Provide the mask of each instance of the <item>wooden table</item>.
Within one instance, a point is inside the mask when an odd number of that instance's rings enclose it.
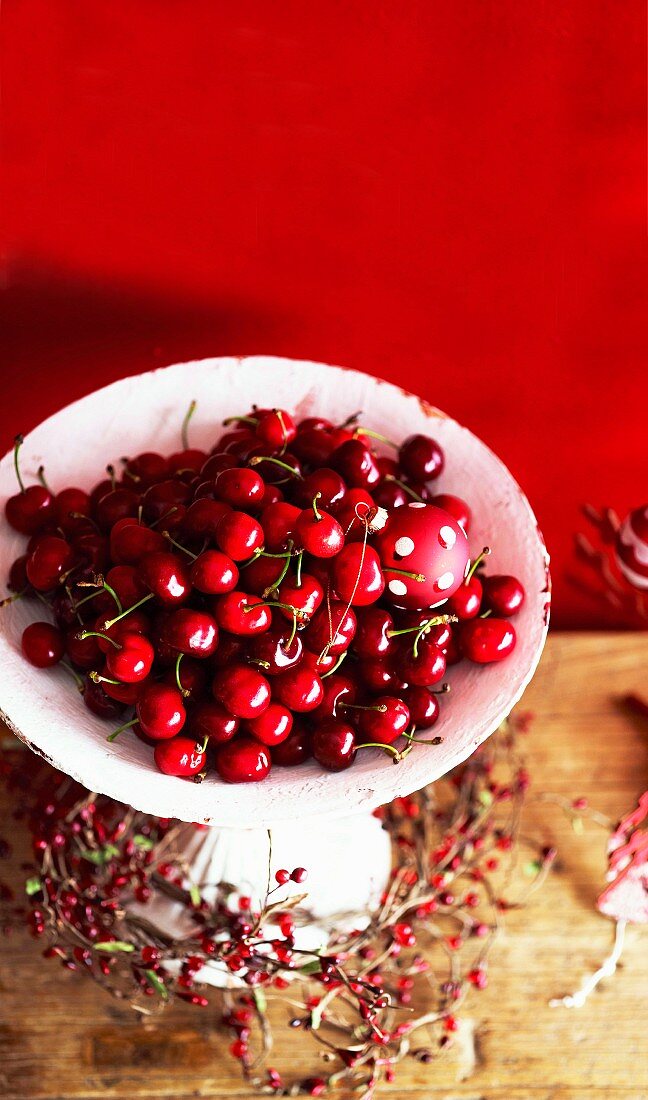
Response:
[[[463,1024],[454,1050],[428,1067],[409,1060],[400,1067],[394,1085],[384,1086],[378,1095],[406,1100],[584,1100],[605,1096],[615,1100],[648,1100],[648,929],[629,928],[620,972],[597,991],[582,1009],[550,1008],[549,999],[577,989],[583,977],[597,968],[611,947],[613,924],[596,913],[594,902],[604,880],[604,831],[588,825],[583,836],[576,835],[561,811],[537,805],[529,810],[537,828],[560,852],[555,872],[527,909],[509,914],[504,934],[493,949],[490,989],[473,997],[462,1010]],[[188,1100],[189,1096],[233,1100],[252,1097],[226,1050],[228,1040],[200,1009],[176,1005],[151,1023],[142,1023],[89,982],[42,959],[36,943],[16,935],[0,943],[0,1095],[8,1100],[89,1100],[96,1097]],[[614,699],[622,692],[647,688],[648,635],[556,634],[551,637],[540,669],[522,704],[537,715],[528,743],[529,763],[535,789],[588,797],[594,807],[617,820],[648,784],[648,724],[628,716]],[[286,1062],[288,1035],[276,1051],[276,1063]],[[303,1077],[317,1068],[311,1063],[294,1066]],[[0,821],[0,836],[9,834],[12,823]]]

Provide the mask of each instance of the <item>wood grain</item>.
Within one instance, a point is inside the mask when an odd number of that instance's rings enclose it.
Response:
[[[555,872],[525,910],[511,913],[492,956],[490,988],[467,1002],[455,1049],[429,1067],[412,1062],[400,1066],[395,1084],[383,1087],[379,1095],[404,1100],[625,1100],[648,1100],[648,1051],[646,1040],[648,973],[648,930],[630,927],[620,972],[603,985],[580,1011],[548,1007],[549,999],[577,989],[582,978],[598,966],[611,947],[613,926],[593,906],[605,878],[605,832],[590,825],[579,837],[559,809],[532,801],[527,821],[560,851]],[[120,1100],[207,1097],[217,1100],[252,1100],[226,1049],[228,1040],[207,1012],[177,1005],[151,1022],[143,1023],[88,982],[41,959],[37,945],[20,934],[0,942],[0,1095],[8,1100]],[[616,820],[648,784],[648,725],[627,715],[615,699],[626,690],[645,688],[648,665],[648,637],[639,635],[565,634],[551,636],[541,667],[521,706],[537,714],[527,745],[534,789],[588,797],[592,805]],[[304,1076],[317,1070],[286,1033],[276,1046],[276,1065],[288,1064]],[[0,835],[11,834],[19,860],[21,839],[10,818],[0,822]]]

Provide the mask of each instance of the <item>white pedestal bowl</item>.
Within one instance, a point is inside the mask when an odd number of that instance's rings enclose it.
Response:
[[[157,772],[149,748],[128,734],[112,744],[105,740],[110,727],[84,707],[64,670],[37,672],[22,659],[19,640],[26,623],[43,616],[40,605],[20,600],[6,607],[0,617],[0,708],[8,725],[29,747],[92,791],[105,794],[150,814],[228,828],[216,830],[209,859],[201,843],[201,879],[232,878],[237,860],[250,888],[262,891],[267,869],[266,829],[273,828],[277,839],[277,866],[308,865],[312,884],[336,881],[336,898],[322,896],[315,908],[320,914],[346,908],[345,895],[356,906],[382,887],[389,870],[389,845],[377,822],[355,821],[348,815],[368,814],[379,805],[429,784],[466,758],[506,717],[533,675],[545,641],[549,607],[548,557],[531,508],[511,474],[494,453],[464,427],[412,394],[365,374],[311,362],[254,356],[245,358],[218,358],[179,364],[117,382],[59,411],[27,436],[20,456],[25,480],[32,481],[43,462],[53,489],[75,484],[87,489],[101,477],[107,462],[146,450],[178,450],[181,420],[191,398],[198,401],[190,432],[192,445],[211,449],[225,417],[245,412],[251,404],[286,407],[300,418],[315,413],[339,421],[362,409],[361,423],[398,441],[415,432],[430,433],[444,448],[447,463],[436,491],[456,493],[469,501],[474,517],[469,539],[473,556],[487,543],[492,549],[488,571],[515,573],[526,587],[526,601],[516,620],[517,648],[504,663],[481,667],[464,662],[447,672],[452,688],[434,732],[444,739],[438,747],[419,747],[396,767],[380,750],[363,750],[351,770],[327,774],[313,761],[294,769],[276,768],[262,784],[226,785],[212,771],[200,785]],[[0,542],[0,577],[7,577],[11,561],[23,552],[25,540],[3,521]],[[16,490],[11,454],[0,463],[0,504]],[[337,876],[327,873],[332,859],[338,866]]]

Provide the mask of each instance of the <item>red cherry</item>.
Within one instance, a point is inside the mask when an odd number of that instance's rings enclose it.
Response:
[[[248,722],[248,728],[257,740],[270,747],[274,746],[286,740],[292,730],[293,716],[289,709],[277,702],[271,702],[269,706],[264,713]]]
[[[128,488],[116,488],[104,495],[97,504],[95,511],[95,517],[98,524],[103,531],[107,533],[118,521],[127,517],[137,517],[139,502],[139,495]]]
[[[123,634],[134,633],[146,634],[150,629],[150,622],[147,616],[140,610],[133,610],[126,617],[111,625],[106,627],[107,620],[105,615],[100,615],[92,625],[93,629],[115,642],[121,642]],[[100,651],[107,654],[114,648],[109,640],[103,637],[96,638]]]
[[[26,627],[22,635],[22,651],[27,660],[36,667],[45,668],[55,665],[63,658],[65,651],[65,643],[63,634],[58,628],[49,622],[43,621],[33,623]]]
[[[183,474],[189,471],[198,473],[204,465],[207,459],[206,453],[202,450],[190,448],[187,448],[179,452],[172,454],[167,460],[169,472],[173,475],[178,475]]]
[[[346,495],[347,489],[345,482],[337,471],[324,467],[320,467],[307,476],[302,482],[298,483],[293,494],[293,500],[303,508],[308,508],[316,496],[321,507],[335,513],[335,509],[340,506]]]
[[[358,662],[357,669],[357,674],[361,682],[370,692],[380,694],[387,692],[398,692],[406,686],[406,682],[399,671],[394,668],[390,660],[365,659]]]
[[[344,717],[343,710],[337,711],[341,704],[348,703],[354,703],[356,699],[357,687],[355,680],[341,674],[332,674],[323,681],[323,695],[322,700],[313,715],[313,721],[317,723],[329,718]]]
[[[145,492],[142,499],[143,515],[148,522],[157,522],[163,519],[167,528],[174,528],[185,513],[185,506],[188,502],[191,494],[189,487],[177,478],[171,478],[152,485]]]
[[[221,746],[216,754],[216,769],[220,777],[226,782],[233,783],[256,782],[264,780],[271,770],[271,758],[268,748],[251,737],[243,735],[230,742]]]
[[[482,577],[482,582],[484,593],[484,603],[495,615],[504,617],[514,615],[520,610],[525,598],[525,591],[521,583],[516,577],[508,575],[490,575]]]
[[[174,667],[168,668],[164,674],[163,681],[171,686],[177,687],[178,679],[186,703],[193,704],[203,699],[207,686],[207,672],[203,660],[196,660],[184,655],[177,669],[174,661]],[[173,655],[177,662],[177,654]]]
[[[8,498],[5,505],[5,516],[10,525],[17,531],[25,535],[31,535],[42,530],[50,519],[55,517],[55,500],[51,492],[40,485],[35,485],[27,488],[23,491]]]
[[[246,457],[250,466],[257,468],[261,473],[265,482],[272,484],[281,485],[291,489],[296,481],[300,480],[302,476],[302,468],[301,463],[295,455],[287,451],[278,456],[275,448],[271,447],[266,444],[260,444],[250,450]]]
[[[205,700],[196,706],[192,713],[191,720],[191,729],[198,739],[202,740],[206,737],[214,743],[219,744],[229,741],[235,736],[239,727],[239,719],[230,713],[218,701]]]
[[[314,731],[312,742],[312,751],[315,758],[323,767],[330,771],[340,771],[349,767],[354,761],[356,754],[356,741],[354,729],[346,722],[339,719],[331,718],[321,723]]]
[[[235,716],[245,719],[252,719],[263,713],[269,706],[271,698],[270,685],[263,675],[255,669],[243,664],[237,664],[218,671],[213,682],[212,689],[214,696]]]
[[[236,586],[239,576],[238,568],[231,558],[221,552],[213,550],[206,550],[195,559],[190,570],[190,578],[192,586],[202,593],[216,595],[231,592]]]
[[[132,565],[115,565],[106,574],[105,581],[116,593],[124,609],[132,606],[140,600],[146,594],[146,589],[137,570]]]
[[[311,416],[302,419],[297,426],[298,433],[308,430],[315,429],[321,429],[329,431],[333,429],[334,425],[330,420],[319,416]]]
[[[264,492],[263,497],[259,505],[259,509],[262,511],[272,504],[282,502],[284,501],[284,494],[280,486],[272,484],[266,482],[264,486]]]
[[[444,455],[440,446],[431,438],[422,434],[417,434],[407,438],[399,448],[399,463],[406,476],[416,481],[426,482],[438,477],[444,468]]]
[[[291,416],[284,410],[276,409],[259,414],[255,430],[257,436],[261,441],[274,448],[284,448],[294,439],[297,432],[295,424]]]
[[[301,713],[312,711],[323,701],[323,683],[319,676],[306,666],[299,665],[275,677],[273,684],[273,695],[275,699],[291,710]]]
[[[294,608],[304,616],[311,619],[319,608],[324,598],[324,591],[319,581],[314,576],[302,572],[299,585],[296,577],[287,576],[278,589],[278,597],[279,601]],[[291,622],[293,617],[292,612],[287,608],[281,608],[280,613]]]
[[[294,718],[291,732],[286,740],[272,747],[271,752],[272,763],[281,767],[298,766],[310,758],[311,754],[311,736],[309,731],[301,720]]]
[[[421,686],[430,686],[440,681],[446,673],[446,659],[442,650],[425,639],[421,639],[418,644],[416,656],[409,642],[404,643],[408,648],[394,661],[399,675],[409,684],[415,684]]]
[[[374,499],[377,505],[390,511],[404,506],[410,503],[412,498],[405,488],[395,480],[387,478],[373,489],[373,493]]]
[[[449,599],[447,605],[448,614],[456,615],[461,620],[467,620],[475,617],[479,612],[481,607],[483,590],[481,580],[474,574],[465,580]]]
[[[314,424],[301,427],[291,445],[292,451],[300,460],[313,466],[324,466],[337,445],[331,431],[323,426],[318,426]]]
[[[158,601],[168,607],[175,607],[181,605],[189,598],[191,591],[191,580],[188,568],[176,555],[168,552],[156,552],[147,555],[141,562],[139,568],[139,576],[148,589],[152,592]]]
[[[212,656],[218,646],[219,630],[216,622],[208,613],[190,608],[182,608],[171,613],[166,620],[162,632],[163,641],[172,649],[202,659]]]
[[[241,511],[232,511],[223,516],[218,525],[216,533],[216,540],[220,549],[236,562],[244,561],[252,557],[253,553],[263,545],[263,530],[260,524],[252,517]]]
[[[112,528],[109,542],[112,561],[118,564],[136,565],[140,563],[144,557],[155,552],[164,551],[166,545],[163,536],[158,532],[140,524],[136,517],[127,517],[118,521]]]
[[[383,695],[376,698],[369,709],[356,710],[359,735],[369,741],[385,744],[391,744],[408,729],[410,722],[410,713],[408,707],[401,699],[387,695]]]
[[[326,649],[328,653],[339,654],[348,649],[355,635],[357,624],[357,620],[354,611],[341,601],[331,600],[330,605],[322,606],[304,632],[304,641],[308,649],[317,654],[321,653]]]
[[[102,718],[109,719],[115,718],[123,712],[123,704],[108,697],[100,683],[96,683],[88,677],[85,681],[83,692],[83,701],[87,708],[93,713]]]
[[[469,559],[467,538],[463,530],[450,514],[433,506],[414,502],[396,510],[376,537],[375,543],[387,580],[386,597],[398,606],[406,608],[423,608],[438,605],[452,595],[463,582]]]
[[[186,712],[180,690],[164,683],[153,683],[144,687],[139,694],[136,707],[136,712],[141,728],[146,735],[155,740],[171,739],[182,730],[186,720]]]
[[[70,519],[71,514],[83,516],[89,516],[91,511],[91,506],[89,494],[80,488],[70,487],[63,490],[56,495],[55,502],[55,514],[59,525],[64,524]]]
[[[97,639],[91,636],[84,639],[78,638],[78,623],[76,628],[72,627],[67,633],[65,641],[66,651],[71,662],[77,669],[88,670],[97,668],[102,656],[102,652],[97,643]]]
[[[419,730],[424,730],[434,725],[439,717],[440,709],[437,695],[426,687],[414,685],[403,691],[402,700],[409,709],[411,723]]]
[[[460,497],[450,494],[439,494],[430,496],[429,502],[437,507],[442,509],[452,515],[467,534],[469,530],[471,522],[471,511],[467,503]]]
[[[318,674],[321,678],[331,671],[337,664],[339,659],[337,655],[329,653],[321,654],[315,654],[305,648],[303,651],[303,664]]]
[[[141,487],[160,481],[165,478],[168,472],[167,459],[155,452],[144,452],[126,461],[124,469],[125,481],[131,481]]]
[[[126,631],[120,637],[118,649],[112,645],[106,655],[106,665],[109,675],[125,683],[138,683],[147,677],[151,669],[155,655],[152,644],[144,635],[133,632]]]
[[[515,647],[516,641],[516,635],[514,627],[507,620],[492,618],[480,618],[468,621],[461,626],[459,640],[461,651],[467,658],[476,663],[483,664],[499,661],[507,657]]]
[[[375,457],[369,448],[359,439],[351,438],[336,448],[330,459],[331,466],[340,473],[349,487],[369,489],[378,484],[381,478]]]
[[[275,590],[276,584],[284,569],[285,559],[269,557],[262,555],[245,564],[242,576],[247,590],[251,593],[257,595],[268,595]]]
[[[48,591],[55,587],[72,565],[74,558],[70,547],[66,541],[54,535],[44,535],[39,537],[34,548],[28,556],[26,564],[26,571],[28,579],[32,586],[39,591]]]
[[[233,663],[240,663],[246,654],[247,648],[242,638],[231,635],[225,632],[219,632],[219,643],[217,649],[212,658],[212,662],[215,668],[224,668]],[[253,638],[250,644],[252,645],[259,639]],[[266,636],[261,634],[260,639]]]
[[[354,651],[359,658],[377,658],[381,659],[386,657],[395,650],[394,639],[388,635],[395,629],[394,619],[385,609],[374,607],[369,607],[358,612],[357,628],[354,640]]]
[[[297,545],[318,558],[328,558],[338,554],[344,544],[344,534],[342,528],[336,519],[325,511],[319,509],[315,497],[312,507],[303,510],[295,523],[294,532]]]
[[[383,593],[385,586],[385,579],[382,572],[380,560],[377,553],[372,546],[356,543],[344,547],[335,558],[332,565],[332,579],[336,591],[342,600],[355,606],[366,606],[376,602]]]
[[[234,634],[244,636],[250,636],[267,631],[272,623],[272,614],[270,608],[257,596],[238,591],[232,591],[214,601],[213,608],[216,619],[220,628]]]
[[[215,537],[218,525],[223,516],[232,511],[231,506],[223,502],[202,497],[191,504],[182,518],[182,532],[188,539],[211,539]]]
[[[215,481],[219,474],[225,470],[238,468],[239,464],[236,458],[232,455],[225,452],[216,451],[212,453],[205,462],[200,472],[200,477],[206,480]]]
[[[168,775],[180,777],[190,777],[203,770],[206,762],[206,756],[201,744],[188,737],[179,736],[170,740],[160,741],[156,746],[154,752],[155,763],[160,771]]]
[[[259,473],[249,468],[240,468],[238,469],[226,469],[217,476],[215,484],[215,493],[217,498],[238,509],[248,509],[258,507],[261,503],[264,495],[265,485],[263,480]]]
[[[276,676],[300,664],[304,653],[303,644],[299,633],[290,640],[291,630],[279,621],[270,630],[251,639],[247,649],[247,656],[250,661],[257,664],[266,676]]]

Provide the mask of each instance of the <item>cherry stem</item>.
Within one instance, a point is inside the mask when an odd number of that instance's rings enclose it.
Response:
[[[260,463],[267,462],[271,463],[285,470],[299,481],[303,480],[301,473],[287,463],[280,459],[269,456],[256,455],[249,459],[248,466],[253,467],[259,465]]]
[[[280,423],[282,432],[283,440],[281,449],[280,453],[284,453],[287,447],[288,437],[286,429],[282,411],[279,409],[273,409],[275,414]]]
[[[99,574],[93,582],[83,581],[77,582],[77,587],[93,587],[97,589],[102,589],[109,593],[116,605],[119,613],[123,612],[123,607],[120,599],[117,593],[111,585]],[[99,594],[99,592],[95,592],[90,596],[86,597],[75,606],[78,606],[86,600],[90,599]]]
[[[408,750],[401,751],[396,749],[392,746],[387,744],[375,742],[377,743],[364,743],[356,746],[357,750],[368,748],[377,748],[387,753],[392,755],[394,763],[399,763]]]
[[[209,738],[206,734],[202,742],[203,743],[196,743],[196,746],[202,756],[206,751],[207,746]]]
[[[491,551],[490,547],[485,546],[473,562],[465,579],[464,583],[468,583],[477,569],[482,563],[486,557],[490,555]]]
[[[296,635],[297,629],[297,613],[295,608],[293,614],[293,618],[292,629],[284,652],[288,653],[292,645]]]
[[[116,486],[116,474],[114,466],[110,464],[106,466],[106,471],[108,475],[111,482],[112,490],[115,490]]]
[[[409,743],[413,743],[427,745],[438,745],[442,743],[444,739],[440,736],[436,736],[430,739],[423,739],[415,737],[413,733],[406,732],[402,735]]]
[[[424,630],[429,630],[432,626],[446,624],[459,621],[455,615],[440,615],[429,619],[418,626],[394,630],[387,631],[387,636],[391,638],[397,636],[412,633],[418,633]]]
[[[123,472],[123,476],[130,478],[134,482],[138,484],[141,480],[140,476],[133,473],[129,468],[130,459],[124,455],[120,460],[124,467]]]
[[[187,555],[190,559],[194,561],[197,559],[198,555],[192,552],[174,539],[166,529],[165,531],[161,532],[163,537],[172,545]]]
[[[449,683],[444,682],[438,690],[432,692],[433,694],[438,695],[446,694],[451,691],[451,687]]]
[[[190,421],[195,411],[197,404],[195,399],[191,401],[183,420],[181,428],[181,439],[183,450],[189,450],[188,433],[188,429]]]
[[[24,440],[23,436],[20,434],[15,437],[14,444],[14,467],[21,493],[25,493],[25,486],[21,475],[19,461],[19,452]]]
[[[391,481],[396,484],[414,500],[420,503],[425,503],[422,497],[406,483],[392,475],[387,475],[384,480]]]
[[[122,619],[144,604],[154,598],[153,593],[149,593],[135,604],[123,611],[112,619],[104,622],[104,629],[109,629]]]
[[[383,566],[383,571],[386,572],[392,573],[410,578],[420,583],[424,583],[427,579],[423,574],[411,572],[388,566]]]
[[[98,533],[100,533],[100,529],[97,523],[89,516],[79,512],[70,512],[69,514],[71,518],[76,519],[80,519],[85,521]]]
[[[289,552],[285,557],[284,565],[279,575],[274,583],[266,587],[262,597],[267,598],[272,593],[277,591],[287,574],[290,566],[291,556]]]
[[[178,511],[178,506],[174,506],[165,513],[160,517],[147,525],[152,529],[161,523],[174,513]]]
[[[338,706],[343,709],[355,709],[365,711],[373,711],[381,713],[385,713],[388,709],[386,704],[382,704],[371,706],[346,703],[339,703]]]
[[[223,426],[229,426],[233,424],[248,424],[256,427],[259,419],[248,416],[233,416],[227,418],[222,421]]]
[[[302,585],[302,570],[304,550],[299,552],[297,557],[296,568],[296,585],[299,589]]]
[[[346,658],[348,654],[348,650],[344,650],[339,656],[335,664],[331,669],[324,673],[319,675],[321,679],[327,678],[337,671],[343,662]]]
[[[492,615],[492,609],[488,609],[487,611],[481,614],[480,614],[479,618],[481,619],[485,619]]]
[[[322,516],[317,507],[317,501],[320,500],[322,495],[319,490],[315,495],[312,502],[312,506],[315,519],[318,522],[322,520]]]
[[[380,433],[373,430],[358,426],[353,433],[355,438],[361,435],[363,435],[376,440],[382,442],[398,451],[398,445],[391,440]]]
[[[78,640],[84,640],[88,637],[99,637],[110,643],[113,647],[120,651],[123,648],[120,644],[106,634],[98,631],[84,631],[78,632],[77,636]]]
[[[106,739],[109,742],[113,742],[119,735],[121,733],[127,729],[131,728],[137,724],[138,720],[139,719],[135,718],[121,726],[111,733]]]
[[[180,668],[181,662],[185,654],[180,652],[176,660],[175,667],[175,677],[177,686],[182,696],[186,698],[190,696],[191,692],[183,687],[180,678]]]
[[[351,425],[356,423],[358,419],[362,414],[362,409],[357,411],[349,416],[340,424],[338,426],[339,429],[343,429],[347,428]]]
[[[12,594],[6,597],[0,601],[0,609],[18,600],[28,593],[29,589],[29,585],[22,590],[18,592]]]
[[[307,622],[309,618],[307,613],[291,604],[289,604],[279,601],[261,601],[258,603],[248,605],[242,609],[245,614],[252,612],[261,606],[270,607],[277,607],[291,612],[293,616],[303,622]]]
[[[50,487],[47,482],[45,476],[45,468],[42,464],[38,469],[37,473],[37,477],[43,487],[49,492],[51,492]]]
[[[75,681],[78,690],[81,694],[84,689],[84,683],[82,678],[78,674],[71,664],[64,660],[59,661],[59,665],[67,671],[72,676]]]
[[[96,671],[91,671],[89,674],[89,678],[92,679],[94,683],[108,683],[114,685],[119,685],[120,681],[106,677],[102,675]]]

